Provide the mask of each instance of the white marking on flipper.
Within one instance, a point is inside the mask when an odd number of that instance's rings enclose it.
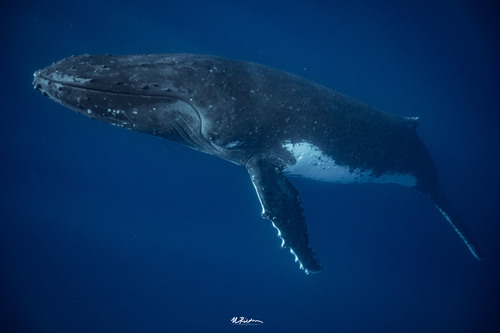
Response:
[[[258,198],[262,208],[261,216],[264,217],[265,215],[265,208],[262,200],[259,194],[259,192],[256,185],[254,180],[254,176],[252,176],[252,183],[256,191],[257,195]],[[273,222],[273,225],[276,229],[276,225],[275,227]],[[279,229],[278,230],[279,232]]]
[[[290,252],[294,255],[295,261],[299,263],[299,265],[300,269],[304,270],[307,275],[311,272],[307,269],[305,268],[304,267],[302,263],[291,247],[290,248]],[[264,207],[262,199],[260,197],[259,192],[254,182],[252,180],[252,183],[257,193],[257,196],[261,205],[262,209],[262,217],[265,217],[265,207]],[[282,239],[282,234],[279,228],[275,225],[273,221],[271,221],[273,227],[277,230],[278,234],[277,235],[281,240],[282,241],[281,246],[282,248],[285,247],[285,241],[283,237]]]
[[[282,235],[281,231],[275,223],[277,217],[272,214],[268,214],[264,204],[264,198],[260,195],[266,191],[264,191],[265,187],[261,187],[257,184],[259,184],[258,177],[252,172],[253,168],[248,168],[250,175],[251,180],[262,208],[261,216],[266,219],[270,221],[273,227],[277,230],[277,234],[281,241],[281,248],[288,247],[290,251],[294,256],[295,262],[298,262],[300,269],[304,270],[306,274],[310,274],[310,270],[304,267],[303,263],[300,260],[298,256],[292,248],[286,242]],[[279,169],[275,167],[276,171],[279,172]]]
[[[473,247],[462,233],[456,226],[446,212],[437,205],[435,205],[436,207],[439,211],[449,223],[464,242],[474,257],[479,261],[481,260],[480,256],[478,255]]]

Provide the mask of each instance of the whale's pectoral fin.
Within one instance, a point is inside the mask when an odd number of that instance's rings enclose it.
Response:
[[[277,163],[271,159],[260,156],[255,156],[250,159],[246,166],[262,206],[262,217],[270,220],[275,228],[278,229],[278,236],[283,240],[282,247],[289,247],[291,253],[295,255],[295,259],[300,262],[300,267],[307,273],[320,271],[322,268],[318,261],[317,256],[309,244],[309,240],[307,228],[303,211],[298,193],[294,187],[282,173]]]
[[[439,211],[443,216],[450,224],[464,242],[472,254],[477,260],[481,260],[483,257],[471,233],[468,229],[465,223],[458,214],[449,203],[444,195],[441,190],[437,190],[432,194],[430,196]]]

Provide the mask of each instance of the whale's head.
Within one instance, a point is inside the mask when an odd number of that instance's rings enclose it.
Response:
[[[159,136],[169,140],[176,141],[200,150],[210,149],[209,141],[203,132],[208,124],[203,114],[206,106],[197,104],[192,95],[195,91],[192,71],[177,60],[175,56],[105,56],[82,55],[66,58],[34,73],[33,86],[55,101],[86,116],[126,128]]]

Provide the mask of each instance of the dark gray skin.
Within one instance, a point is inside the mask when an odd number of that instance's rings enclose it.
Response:
[[[371,181],[377,182],[385,175],[408,175],[417,180],[411,187],[429,197],[462,238],[474,256],[479,259],[480,255],[462,220],[446,200],[439,186],[435,166],[426,148],[416,134],[416,120],[382,112],[314,83],[283,71],[257,64],[209,56],[181,54],[153,54],[155,55],[97,56],[86,55],[64,59],[34,74],[34,86],[55,101],[92,118],[108,122],[118,126],[158,136],[225,159],[246,167],[262,204],[264,218],[269,219],[278,230],[284,246],[288,246],[306,272],[319,272],[322,268],[315,253],[311,248],[303,211],[297,191],[283,174],[286,168],[296,164],[296,158],[286,145],[308,143],[318,148],[322,154],[350,173],[368,172]]]

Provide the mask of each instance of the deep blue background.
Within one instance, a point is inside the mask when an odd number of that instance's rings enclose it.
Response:
[[[319,1],[157,1],[90,1],[22,1],[1,5],[0,118],[1,169],[0,234],[0,308],[2,332],[251,332],[498,332],[500,298],[499,129],[499,9],[480,1],[332,1],[328,6]],[[307,276],[299,270],[288,251],[282,249],[271,224],[261,219],[259,202],[244,168],[149,136],[128,131],[82,117],[49,100],[31,87],[32,72],[75,53],[121,54],[156,52],[181,52],[209,54],[258,62],[298,74],[391,113],[422,117],[418,132],[435,158],[445,192],[470,227],[487,258],[478,263],[428,200],[405,188],[387,185],[333,185],[294,179],[304,202],[312,243],[326,268],[320,275]],[[233,315],[263,320],[265,326],[244,328],[229,325]]]

